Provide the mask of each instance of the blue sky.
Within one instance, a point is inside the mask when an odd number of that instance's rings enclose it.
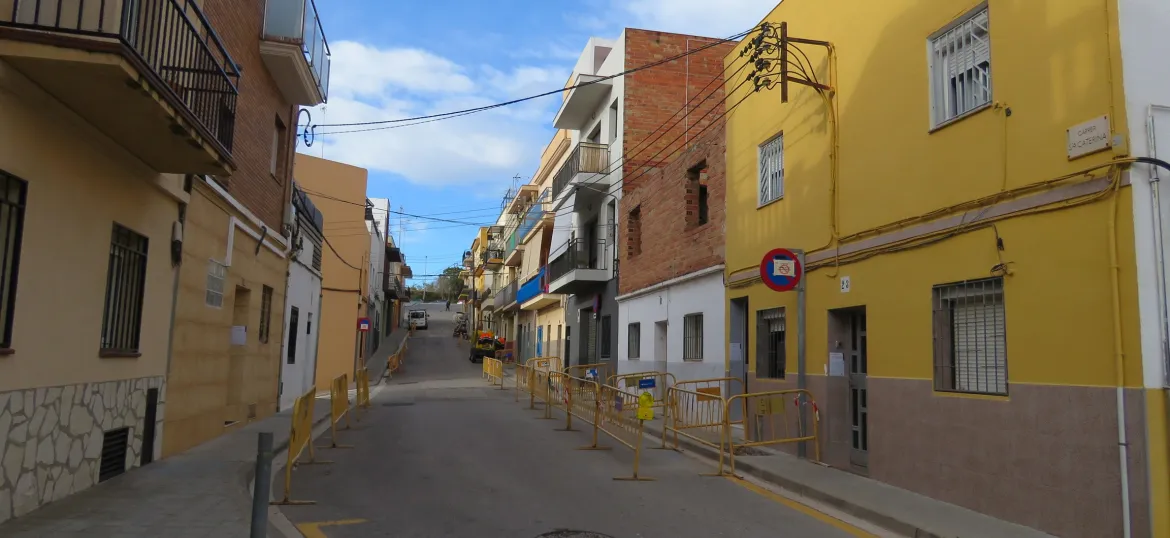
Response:
[[[624,26],[722,37],[745,30],[759,21],[778,0],[721,0],[719,10],[712,10],[710,0],[580,0],[573,2],[501,0],[490,2],[462,0],[315,0],[333,56],[329,103],[312,111],[313,123],[322,125],[403,118],[469,108],[553,90],[564,85],[589,36],[616,37]],[[394,209],[432,219],[391,216],[392,231],[416,275],[434,274],[459,260],[479,228],[433,218],[487,225],[498,217],[502,196],[517,174],[526,183],[535,171],[541,152],[553,133],[550,123],[560,99],[554,96],[520,105],[449,120],[396,129],[319,136],[312,147],[299,146],[297,151],[369,169],[368,197],[389,198]],[[343,131],[345,127],[319,127],[318,132]]]

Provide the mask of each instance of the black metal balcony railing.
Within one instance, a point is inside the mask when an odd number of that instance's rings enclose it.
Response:
[[[489,260],[496,259],[502,259],[504,255],[503,249],[499,248],[491,248],[484,250],[481,254],[481,262],[486,264]]]
[[[189,110],[226,151],[231,152],[238,91],[239,70],[211,25],[193,0],[11,0],[13,6],[10,12],[0,12],[0,26],[118,39],[162,80],[165,87],[157,90],[170,93]]]
[[[608,145],[588,142],[581,142],[573,151],[554,177],[552,198],[556,199],[578,173],[600,173],[605,171],[609,163]]]
[[[606,242],[602,240],[592,240],[574,239],[567,242],[567,248],[556,258],[548,264],[549,282],[554,281],[576,269],[606,269]]]

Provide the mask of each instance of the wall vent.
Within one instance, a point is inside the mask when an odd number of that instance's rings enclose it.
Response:
[[[104,432],[100,464],[99,482],[102,482],[126,472],[126,458],[129,442],[129,428],[120,428]]]

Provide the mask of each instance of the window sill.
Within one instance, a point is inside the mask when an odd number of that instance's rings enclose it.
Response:
[[[0,356],[5,356],[12,355],[16,352],[15,351],[14,349],[5,347],[6,348],[0,348]]]
[[[132,351],[116,350],[104,349],[99,351],[99,358],[137,358],[141,357],[141,353],[137,351]]]
[[[683,358],[683,362],[689,362],[693,363],[698,362],[700,363],[704,361],[703,360],[702,358]]]
[[[934,389],[933,395],[939,397],[962,398],[967,398],[984,400],[1003,401],[1010,401],[1009,394],[986,393],[974,392],[968,392],[956,390]]]
[[[784,195],[782,195],[772,200],[770,200],[762,204],[757,204],[757,210],[762,209],[778,202],[784,199]]]
[[[928,134],[932,134],[972,116],[976,115],[993,107],[993,101],[989,101],[989,102],[941,123],[928,130]]]

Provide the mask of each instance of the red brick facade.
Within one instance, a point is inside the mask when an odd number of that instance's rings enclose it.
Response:
[[[623,243],[619,249],[621,273],[619,291],[622,295],[706,268],[722,264],[724,260],[725,184],[725,132],[721,120],[709,129],[684,152],[663,169],[651,171],[642,177],[632,189],[627,189],[620,203],[619,222],[624,223]],[[700,180],[706,183],[707,222],[699,222]],[[698,168],[705,164],[705,173],[700,174]]]
[[[697,138],[702,137],[710,124],[722,115],[724,58],[735,47],[736,43],[723,43],[679,59],[625,76],[623,142],[623,189],[630,189],[645,178],[645,167],[660,167]],[[625,29],[625,68],[630,69],[701,48],[719,40],[710,38],[635,29]]]
[[[291,198],[291,172],[295,148],[296,108],[285,99],[263,62],[259,49],[259,39],[263,31],[265,0],[204,0],[204,10],[211,24],[240,69],[239,94],[237,103],[232,156],[238,168],[234,174],[225,181],[228,191],[271,229],[280,232],[286,206]],[[271,158],[274,132],[278,118],[286,128],[276,177],[271,172]]]

